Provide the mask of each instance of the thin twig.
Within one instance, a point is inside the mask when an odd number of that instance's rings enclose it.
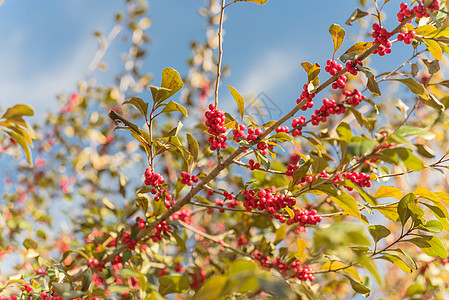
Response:
[[[213,236],[201,231],[194,227],[180,220],[177,221],[182,225],[182,226],[191,231],[207,239],[219,244],[223,247],[233,251],[241,255],[253,258],[251,255],[235,248],[230,245],[222,240],[218,239],[217,237]]]
[[[215,85],[215,108],[219,107],[218,106],[218,95],[219,83],[221,75],[221,67],[223,51],[222,46],[223,23],[224,15],[225,4],[225,0],[222,0],[219,25],[218,35],[219,53],[217,67],[217,73]]]

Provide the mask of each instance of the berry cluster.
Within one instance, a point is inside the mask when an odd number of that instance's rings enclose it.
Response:
[[[190,174],[184,171],[181,174],[182,180],[181,178],[181,183],[189,186],[193,186],[193,184],[198,182],[199,180],[198,176],[194,175],[190,175]]]
[[[294,217],[287,220],[287,225],[291,225],[299,222],[299,226],[304,228],[304,232],[306,224],[307,225],[315,225],[320,222],[322,221],[322,217],[319,215],[317,215],[317,211],[314,209],[307,211],[306,209],[302,208],[296,209],[295,207],[294,212],[295,216]]]
[[[134,251],[137,244],[137,241],[135,240],[131,240],[131,236],[129,231],[125,231],[123,234],[122,238],[121,236],[121,241],[122,243],[126,243],[128,248],[132,251]]]
[[[170,217],[171,220],[180,220],[186,223],[186,224],[190,224],[191,222],[190,218],[192,213],[190,209],[186,208],[182,208],[181,210],[177,211],[172,215]]]
[[[340,64],[339,64],[334,60],[329,59],[328,61],[327,59],[327,64],[325,68],[325,71],[329,73],[329,74],[333,76],[337,74],[338,73],[343,70],[343,66]]]
[[[334,99],[330,99],[324,98],[323,100],[323,104],[320,109],[315,110],[315,113],[311,115],[311,124],[316,126],[317,125],[321,122],[325,122],[327,121],[327,117],[334,114],[341,114],[345,113],[346,109],[342,104],[336,104],[335,100]]]
[[[141,229],[141,230],[145,228],[146,224],[145,225],[145,220],[141,218],[139,218],[138,221],[138,228]]]
[[[155,173],[149,168],[147,168],[145,172],[145,184],[157,188],[161,188],[163,183],[165,181],[163,176],[157,173]]]
[[[277,270],[286,277],[292,278],[296,278],[303,281],[309,280],[314,282],[315,278],[312,270],[308,267],[304,265],[303,266],[299,260],[297,260],[291,263],[283,262],[280,258],[276,258],[272,259],[268,256],[264,256],[258,250],[254,250],[254,258],[264,267],[269,268],[273,268]]]
[[[424,0],[421,2],[423,3],[418,2],[417,1],[418,5],[414,7],[409,9],[407,3],[401,3],[400,6],[400,10],[397,14],[397,18],[399,22],[401,22],[406,18],[410,17],[413,13],[415,14],[417,18],[429,17],[429,11],[436,10],[440,9],[439,8],[439,1],[437,0],[433,1],[426,9],[424,6]]]
[[[308,175],[304,177],[300,180],[299,185],[301,185],[301,186],[310,184],[314,181],[320,178],[329,178],[330,176],[327,172],[323,170],[322,172],[317,175],[314,176]]]
[[[172,195],[165,189],[161,189],[162,185],[165,181],[163,176],[157,173],[155,173],[148,168],[147,168],[145,172],[145,184],[154,187],[151,191],[152,194],[157,195],[154,197],[154,201],[159,201],[160,199],[164,199],[165,201],[165,205],[168,209],[173,203],[172,199],[173,199]]]
[[[247,237],[246,239],[244,235],[240,235],[237,242],[238,246],[242,246],[248,244],[248,240]]]
[[[87,260],[87,266],[91,268],[92,269],[96,269],[101,272],[103,269],[105,265],[105,262],[99,262],[98,259],[94,258],[90,258],[88,259]]]
[[[175,272],[182,273],[182,274],[185,273],[185,268],[182,267],[179,261],[177,262],[176,263],[175,268]]]
[[[331,178],[331,182],[335,183],[344,181],[345,179],[351,181],[355,184],[360,186],[361,187],[371,187],[370,177],[369,175],[362,172],[354,171],[351,173],[341,173],[338,171],[335,172],[335,177]],[[348,187],[344,187],[350,191],[353,189]]]
[[[162,234],[165,232],[170,232],[171,230],[170,226],[169,226],[165,220],[160,222],[153,231],[153,235],[151,237],[152,241],[155,242],[162,240]]]
[[[399,40],[397,41],[402,41],[406,44],[411,44],[416,35],[416,32],[413,30],[411,30],[405,33],[399,33],[397,39]]]
[[[355,107],[359,105],[362,100],[366,99],[366,97],[361,94],[357,89],[352,90],[354,91],[343,91],[343,95],[348,98],[345,102]]]
[[[289,127],[287,126],[282,126],[278,127],[275,129],[276,133],[280,133],[281,132],[287,133],[289,131]]]
[[[344,89],[346,87],[346,83],[345,85],[347,79],[346,75],[342,75],[333,83],[332,84],[332,88],[335,89]]]
[[[243,125],[239,125],[239,130],[235,129],[233,131],[234,139],[237,143],[238,142],[242,139],[246,140],[249,144],[250,143],[258,138],[263,132],[261,128],[258,128],[254,129],[251,127],[247,129],[247,134],[243,133],[246,129],[247,128]]]
[[[306,102],[302,108],[300,109],[304,111],[305,111],[309,108],[312,108],[314,104],[313,103],[313,98],[314,98],[316,94],[314,93],[309,93],[308,90],[308,84],[305,84],[303,87],[303,91],[300,96],[301,97],[296,100],[297,105],[298,104],[303,100],[306,100]]]
[[[253,159],[250,159],[248,163],[249,163],[250,169],[251,170],[259,169],[260,168],[260,164],[255,162]]]
[[[111,262],[111,264],[114,270],[117,271],[123,268],[122,257],[121,255],[117,255]]]
[[[392,43],[388,40],[391,36],[391,33],[386,29],[377,23],[374,23],[372,26],[373,31],[372,36],[374,39],[374,44],[380,44],[380,46],[372,53],[377,54],[379,54],[379,56],[383,56],[383,55],[391,53],[391,49]]]
[[[206,273],[204,269],[202,267],[201,270],[198,272],[193,273],[189,273],[189,274],[191,277],[191,281],[190,286],[191,288],[196,290],[200,288],[202,286],[206,279]]]
[[[302,127],[306,126],[305,125],[305,118],[303,115],[302,117],[298,117],[293,119],[292,124],[291,124],[294,129],[292,133],[292,136],[298,136],[302,135]]]
[[[208,128],[208,133],[212,135],[209,139],[210,146],[210,150],[215,151],[213,150],[220,149],[225,149],[227,146],[226,140],[226,136],[222,135],[226,132],[225,123],[225,116],[223,111],[216,109],[214,105],[210,104],[209,109],[205,114],[206,119],[205,124]]]
[[[359,71],[358,66],[362,67],[363,65],[363,63],[356,58],[355,60],[351,61],[347,61],[345,67],[346,67],[346,71],[353,75],[357,75],[358,71]]]
[[[288,164],[287,167],[286,175],[289,176],[293,176],[293,173],[300,168],[296,165],[290,164]]]
[[[253,209],[257,209],[261,211],[265,210],[266,211],[273,214],[277,211],[283,209],[287,206],[293,206],[297,203],[295,199],[282,194],[273,194],[271,190],[267,188],[268,189],[260,189],[257,193],[253,190],[246,190],[241,193],[245,196],[245,200],[243,200],[243,205],[247,211],[252,211]]]

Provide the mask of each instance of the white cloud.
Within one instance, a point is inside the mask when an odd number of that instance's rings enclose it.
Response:
[[[292,75],[298,72],[298,63],[299,59],[298,54],[289,49],[272,49],[260,56],[255,57],[255,58],[247,68],[251,71],[247,74],[245,74],[243,82],[241,86],[241,90],[247,92],[253,92],[257,93],[262,92],[270,93],[277,89],[281,88],[286,82],[291,80]]]
[[[27,71],[29,67],[26,57],[26,33],[23,33],[13,38],[10,38],[8,53],[3,53],[0,59],[0,65],[5,66],[0,72],[2,78],[0,81],[0,105],[4,108],[20,103],[31,105],[35,110],[35,116],[42,117],[49,110],[55,111],[56,95],[62,92],[69,92],[74,90],[78,81],[84,77],[88,65],[95,52],[96,48],[95,42],[91,39],[86,39],[83,43],[79,43],[77,48],[72,50],[64,55],[65,64],[53,62],[51,57],[41,57],[47,63],[47,67],[39,70]]]

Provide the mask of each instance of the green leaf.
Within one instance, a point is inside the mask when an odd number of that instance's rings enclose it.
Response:
[[[369,90],[374,94],[379,96],[381,95],[381,91],[380,90],[377,82],[374,76],[369,76],[368,79],[367,84],[366,84]]]
[[[23,243],[24,246],[27,250],[32,249],[36,250],[38,248],[38,244],[37,242],[30,238],[26,238]]]
[[[411,212],[408,205],[411,202],[417,201],[416,197],[413,193],[409,193],[400,200],[398,204],[397,211],[400,218],[400,220],[403,226],[404,226],[407,221],[411,216]]]
[[[329,29],[329,33],[331,34],[333,40],[334,46],[334,55],[340,47],[343,42],[345,36],[345,32],[340,26],[336,24],[332,24]]]
[[[164,275],[166,276],[163,276],[158,279],[159,287],[159,293],[164,296],[168,294],[177,293],[184,293],[189,287],[189,282],[187,278],[183,276],[179,276],[175,275],[174,276],[168,275]]]
[[[349,215],[354,216],[359,219],[362,220],[356,200],[351,196],[348,194],[344,193],[340,193],[340,194],[335,196],[331,196],[331,198],[335,204],[341,208]]]
[[[336,130],[340,138],[340,140],[347,142],[349,142],[352,140],[353,136],[350,126],[346,123],[345,122],[341,122],[338,126]]]
[[[198,161],[199,151],[199,145],[197,141],[190,133],[186,133],[188,144],[188,149],[191,154],[192,154],[193,160],[196,163]]]
[[[435,220],[429,220],[423,225],[421,225],[417,227],[418,229],[433,233],[439,233],[443,230],[443,226],[442,225],[439,221]]]
[[[374,198],[378,199],[383,198],[392,197],[397,199],[401,199],[402,195],[402,191],[397,188],[393,186],[380,186],[375,195],[374,194]]]
[[[309,160],[296,170],[293,174],[291,182],[289,184],[289,190],[293,189],[301,180],[304,176],[305,177],[311,165],[311,161]]]
[[[368,256],[361,254],[363,255],[359,255],[358,259],[358,263],[362,266],[366,268],[375,278],[379,285],[382,281],[377,268],[377,265],[375,264],[375,260],[372,259],[367,257]]]
[[[391,149],[387,149],[383,150],[381,155],[383,160],[387,162],[401,166],[402,165],[409,169],[413,171],[419,171],[423,169],[424,165],[423,161],[414,155],[409,149],[405,148],[398,148]]]
[[[27,105],[21,104],[17,104],[12,107],[8,108],[6,112],[4,113],[0,119],[17,119],[22,120],[22,116],[33,116],[34,112],[32,108]]]
[[[432,257],[448,258],[447,257],[447,253],[446,249],[439,238],[435,236],[422,235],[419,237],[413,238],[405,241],[411,242],[420,248],[424,253]]]
[[[255,150],[254,153],[255,153],[258,160],[264,167],[267,170],[269,170],[270,166],[270,163],[266,156],[262,154],[259,150]]]
[[[449,231],[448,213],[446,207],[441,203],[436,203],[436,206],[431,205],[426,203],[421,203],[430,209],[438,220],[442,225],[445,230]]]
[[[364,295],[365,295],[365,297],[369,296],[369,295],[371,291],[369,288],[358,282],[354,280],[348,276],[344,275],[345,276],[350,280],[351,286],[353,290],[357,293]]]
[[[416,283],[409,286],[406,292],[406,297],[411,297],[415,295],[419,295],[425,292],[426,290],[427,289],[423,286],[419,284]]]
[[[65,293],[70,293],[72,290],[72,285],[69,283],[62,283],[52,282],[51,284],[54,290],[59,296],[63,297]]]
[[[352,22],[353,22],[368,15],[368,13],[360,10],[360,9],[357,8],[346,21],[345,24],[349,26],[352,26]]]
[[[118,120],[119,121],[127,126],[131,129],[138,135],[140,135],[140,133],[139,129],[136,125],[122,117],[122,116],[116,113],[115,111],[111,110],[108,115],[117,125]]]
[[[207,280],[200,289],[193,297],[194,300],[202,300],[219,299],[225,287],[228,280],[227,276],[218,276],[216,277],[212,277]]]
[[[422,129],[422,128],[407,126],[402,126],[396,131],[396,135],[404,137],[411,136],[418,136],[422,138],[427,140],[431,140],[435,138],[435,134],[427,130]]]
[[[83,273],[83,275],[81,291],[86,291],[88,290],[91,283],[93,279],[93,276],[91,268],[87,268]]]
[[[294,140],[290,135],[284,132],[278,132],[280,133],[276,133],[269,138],[271,140],[275,140],[281,142],[283,142],[288,141],[293,142]]]
[[[241,116],[242,121],[243,123],[244,113],[244,102],[243,98],[237,90],[233,87],[229,85],[227,85],[231,93],[231,94],[236,102]]]
[[[414,146],[417,148],[417,152],[422,156],[426,158],[433,158],[435,157],[435,153],[431,148],[426,145],[422,144],[415,144]]]
[[[373,238],[374,242],[376,243],[381,239],[387,237],[391,232],[389,229],[382,225],[372,225],[368,227],[369,232]]]
[[[161,87],[171,90],[168,93],[161,101],[167,99],[176,93],[183,87],[183,83],[181,77],[177,71],[172,68],[165,68],[162,72],[162,78]]]
[[[392,254],[389,254],[383,255],[377,258],[380,259],[386,260],[392,263],[398,267],[403,271],[407,273],[412,273],[413,269],[408,266],[402,259],[402,258],[397,255],[397,254],[390,252],[387,252]]]
[[[400,82],[408,87],[411,92],[419,96],[423,99],[428,100],[428,95],[429,95],[426,89],[423,84],[417,82],[417,81],[412,78],[407,78],[403,79],[389,79],[392,80]]]
[[[286,224],[283,224],[276,230],[275,235],[275,239],[274,243],[275,245],[281,242],[285,237],[287,233]]]
[[[362,156],[371,152],[377,144],[377,142],[373,140],[367,138],[355,136],[350,140],[352,141],[347,144],[347,150],[350,155],[355,156]]]
[[[131,104],[135,107],[141,112],[144,117],[146,117],[148,112],[148,103],[144,102],[141,98],[136,97],[132,97],[134,98],[130,98],[127,102],[126,100],[123,104]]]
[[[181,112],[182,114],[188,118],[188,113],[186,108],[180,104],[175,102],[172,100],[170,100],[164,107],[161,112],[162,113],[167,113],[175,111]]]
[[[127,249],[123,251],[122,257],[122,261],[124,262],[128,262],[132,257],[132,251],[129,249]]]
[[[358,192],[366,202],[372,205],[377,205],[375,198],[374,198],[362,188],[356,184],[349,180],[345,180],[342,184],[345,186],[349,187],[358,191]]]
[[[183,253],[187,252],[187,251],[184,239],[182,239],[179,235],[174,232],[170,233],[170,235],[171,235],[175,238],[177,245],[181,251]]]
[[[261,276],[257,277],[261,290],[265,291],[275,297],[270,298],[285,299],[294,299],[296,298],[293,293],[289,285],[282,279],[272,275],[271,273],[265,273]]]
[[[170,97],[169,95],[171,91],[171,89],[163,88],[162,87],[150,86],[151,94],[152,92],[153,102],[157,104],[169,98]]]

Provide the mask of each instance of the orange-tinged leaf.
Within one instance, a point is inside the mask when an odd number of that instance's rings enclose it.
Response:
[[[340,47],[343,42],[345,35],[345,31],[340,26],[336,24],[332,24],[329,29],[329,33],[330,33],[333,39],[334,47],[334,55]]]

